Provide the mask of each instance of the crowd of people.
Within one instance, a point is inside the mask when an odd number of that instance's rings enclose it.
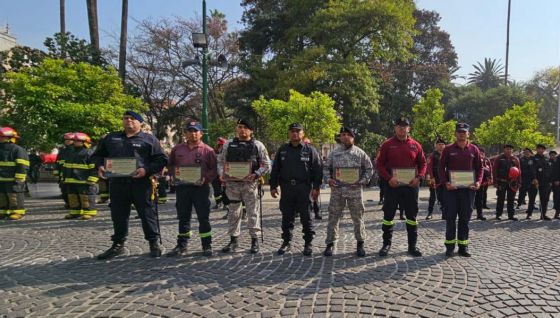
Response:
[[[302,226],[304,246],[303,255],[313,254],[314,218],[320,218],[316,202],[325,183],[331,188],[324,256],[328,257],[336,253],[340,221],[347,207],[353,223],[357,257],[364,257],[366,233],[364,222],[363,188],[369,185],[374,172],[380,179],[382,211],[382,246],[378,253],[382,257],[390,253],[397,209],[406,225],[408,253],[417,258],[423,254],[417,245],[418,229],[418,199],[420,183],[425,182],[429,186],[430,194],[426,219],[433,219],[436,205],[446,223],[445,254],[451,258],[457,246],[459,256],[469,257],[469,224],[474,208],[479,220],[483,220],[489,186],[495,185],[497,198],[496,219],[501,220],[505,204],[509,220],[516,221],[515,197],[518,192],[517,209],[524,204],[528,194],[526,218],[531,219],[533,211],[539,210],[541,220],[552,220],[547,214],[549,198],[552,191],[556,219],[560,219],[560,161],[555,161],[555,151],[545,155],[546,146],[538,144],[534,156],[531,149],[525,149],[520,159],[513,154],[513,145],[505,144],[503,153],[493,158],[487,158],[484,149],[470,142],[470,126],[465,123],[457,123],[454,140],[451,144],[439,138],[435,142],[435,151],[426,157],[421,145],[410,136],[410,120],[403,115],[393,121],[395,134],[382,144],[373,164],[369,156],[354,143],[355,131],[349,127],[341,127],[336,147],[324,159],[306,138],[304,126],[296,122],[287,127],[288,142],[279,148],[271,160],[263,143],[253,137],[253,123],[244,119],[238,119],[233,139],[219,138],[215,149],[203,142],[203,128],[199,122],[191,121],[182,126],[184,140],[167,153],[152,134],[142,131],[143,116],[133,111],[125,111],[122,120],[123,130],[109,133],[93,148],[90,136],[80,132],[64,134],[64,146],[58,153],[55,171],[68,212],[65,218],[87,220],[97,216],[96,196],[103,202],[110,200],[111,219],[113,223],[112,246],[96,258],[110,259],[123,253],[128,231],[131,208],[136,208],[152,258],[164,254],[160,231],[157,204],[165,202],[166,190],[165,185],[169,179],[176,194],[176,207],[178,223],[177,244],[167,255],[177,257],[186,255],[193,235],[191,220],[193,207],[198,221],[198,235],[205,256],[212,256],[212,227],[210,223],[211,192],[217,204],[227,206],[228,235],[231,239],[220,251],[228,254],[237,251],[242,222],[245,213],[251,242],[250,253],[259,253],[262,236],[262,207],[263,179],[267,176],[272,198],[280,197],[279,207],[282,214],[282,243],[276,253],[280,255],[290,251],[297,216]],[[0,218],[19,221],[25,214],[23,191],[29,163],[27,152],[16,143],[19,136],[14,128],[0,127]],[[535,202],[539,193],[539,207]]]

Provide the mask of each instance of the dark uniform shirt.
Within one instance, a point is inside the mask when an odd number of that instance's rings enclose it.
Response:
[[[552,182],[552,175],[553,161],[552,161],[543,155],[537,153],[534,157],[534,173],[536,178],[540,184],[548,183]]]
[[[508,182],[509,178],[509,169],[514,166],[521,169],[519,161],[515,156],[506,157],[505,154],[501,154],[494,160],[493,169],[494,178],[495,182]],[[521,173],[518,178],[517,182],[521,182]]]
[[[441,156],[441,154],[437,151],[435,151],[428,157],[427,162],[427,169],[426,174],[430,176],[434,180],[436,184],[440,184],[439,171],[439,163]]]
[[[529,182],[529,183],[536,178],[535,174],[534,163],[534,157],[532,156],[528,157],[522,156],[519,160],[522,173],[522,178],[525,182]]]
[[[443,151],[441,157],[438,170],[441,184],[446,184],[449,180],[448,175],[449,171],[456,170],[470,170],[474,171],[474,178],[473,183],[475,182],[482,183],[483,174],[482,163],[479,150],[475,145],[469,143],[462,149],[456,142],[446,146]]]
[[[402,141],[395,136],[394,137],[387,139],[381,146],[378,159],[376,163],[378,171],[384,180],[389,181],[392,176],[392,170],[395,168],[416,168],[418,177],[423,178],[426,172],[426,162],[422,147],[417,141],[409,137],[403,141]]]
[[[152,135],[141,132],[128,138],[125,132],[114,132],[109,134],[101,140],[94,154],[94,161],[98,167],[104,165],[104,158],[135,157],[138,162],[138,168],[144,168],[146,171],[146,177],[159,173],[167,164],[168,159],[161,147],[158,140]]]
[[[293,180],[298,183],[312,183],[313,189],[319,189],[322,182],[323,175],[321,162],[318,152],[313,146],[306,144],[300,144],[295,148],[290,142],[280,147],[274,160],[269,181],[271,189],[275,189],[279,184],[291,182]]]

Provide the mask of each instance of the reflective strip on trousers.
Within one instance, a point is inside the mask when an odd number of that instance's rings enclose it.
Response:
[[[414,220],[411,220],[407,219],[406,222],[407,225],[416,226],[418,225],[418,222]]]
[[[452,244],[452,245],[456,244],[457,240],[446,240],[445,239],[444,244],[448,245]]]
[[[469,241],[467,240],[457,240],[458,245],[468,245],[469,243]]]
[[[212,232],[207,232],[205,233],[199,233],[199,237],[202,238],[210,237],[212,236]]]

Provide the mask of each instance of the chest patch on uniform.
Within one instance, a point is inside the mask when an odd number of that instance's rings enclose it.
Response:
[[[410,146],[409,144],[409,148],[412,150],[417,150],[417,146],[415,144],[411,144]]]
[[[123,139],[119,137],[112,137],[111,140],[116,141],[120,141]]]
[[[135,147],[140,148],[141,146],[141,144],[139,144],[133,143],[132,146]]]

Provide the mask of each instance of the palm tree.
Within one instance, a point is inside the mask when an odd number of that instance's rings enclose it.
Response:
[[[128,0],[122,0],[122,4],[121,27],[120,41],[119,54],[119,75],[124,86],[125,81],[126,71],[126,57],[127,35],[127,28],[128,6]]]
[[[484,65],[479,62],[475,65],[474,63],[475,72],[469,73],[468,82],[470,84],[474,84],[484,91],[498,86],[502,83],[504,79],[503,66],[496,59],[484,58]]]
[[[97,0],[86,0],[88,17],[89,28],[91,45],[92,45],[92,57],[94,64],[100,64],[100,50],[99,33],[97,13]]]
[[[65,0],[60,0],[60,33],[64,38],[66,34],[65,21]],[[64,58],[66,56],[65,51],[65,41],[62,41],[61,46],[61,56]]]

